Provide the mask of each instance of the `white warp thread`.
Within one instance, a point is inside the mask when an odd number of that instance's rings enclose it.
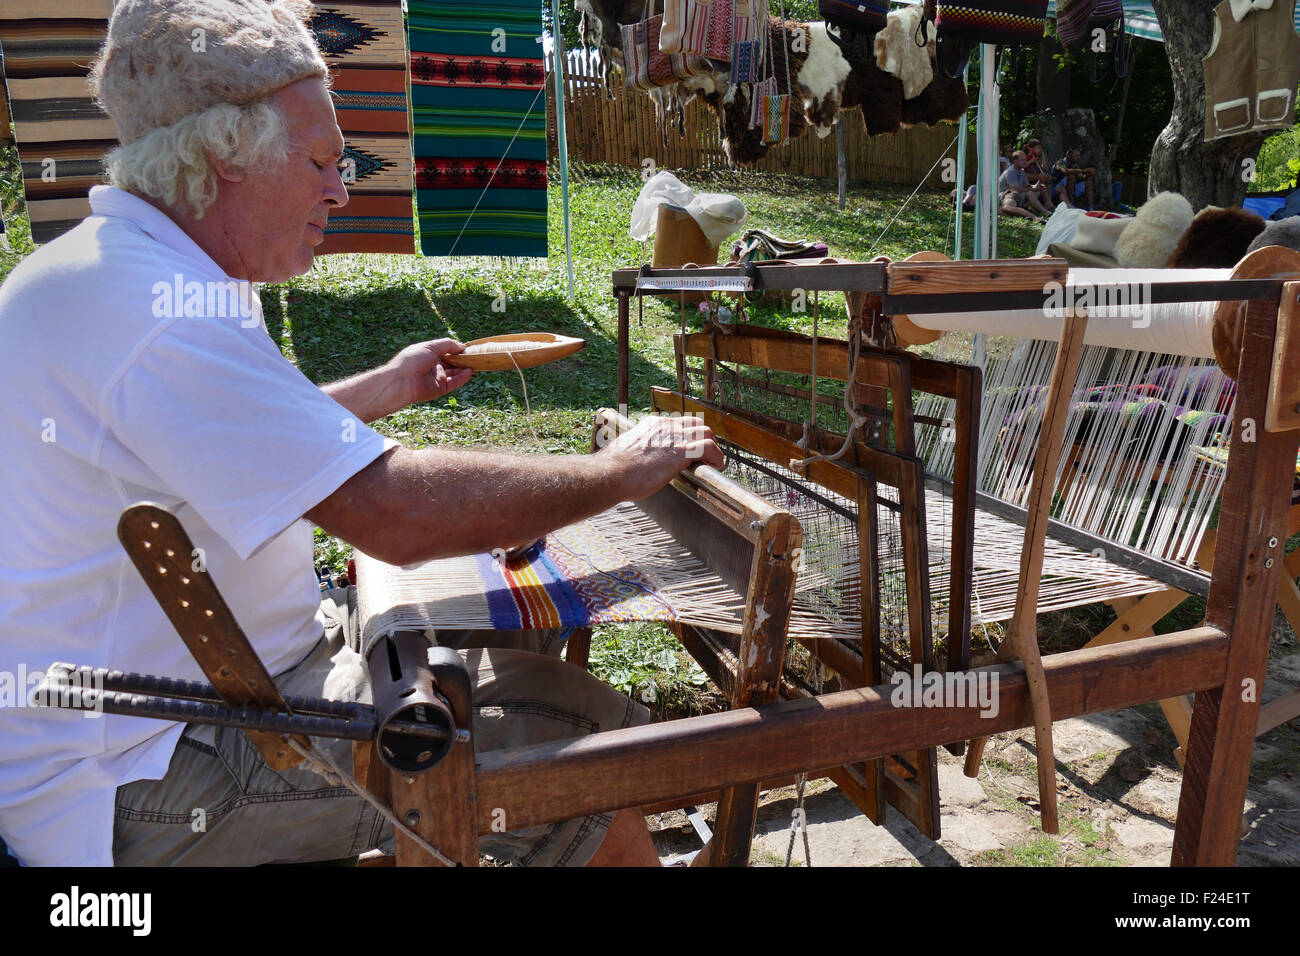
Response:
[[[1145,305],[1137,316],[1122,306],[1091,307],[1083,344],[1207,358],[1214,358],[1212,339],[1213,311],[1217,303],[1207,301]],[[913,324],[932,331],[954,331],[1049,341],[1059,341],[1062,318],[1043,309],[908,315]],[[1178,281],[1216,281],[1230,279],[1230,269],[1121,269],[1071,268],[1064,295],[1066,305],[1081,301],[1083,286],[1121,284],[1135,287]]]

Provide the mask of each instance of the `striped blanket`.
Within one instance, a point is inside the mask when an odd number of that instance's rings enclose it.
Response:
[[[408,3],[416,189],[422,253],[429,255],[547,256],[545,73],[542,60],[540,9],[535,0],[494,0],[475,4],[422,0]]]
[[[406,47],[400,0],[355,0],[339,3],[317,1],[312,26],[318,43],[331,70],[332,86],[339,125],[345,140],[343,171],[350,198],[347,206],[330,214],[325,241],[317,250],[318,254],[353,252],[414,253],[414,231],[411,145],[409,123]]]
[[[0,41],[5,51],[5,76],[34,241],[43,243],[59,236],[90,214],[88,195],[90,187],[101,181],[101,158],[116,144],[116,125],[92,102],[85,78],[104,38],[113,0],[5,0],[0,5]]]
[[[4,0],[0,5],[0,41],[6,53],[5,71],[35,242],[54,239],[89,214],[88,189],[102,180],[102,158],[118,142],[115,124],[93,104],[85,79],[105,36],[113,0]],[[406,74],[406,52],[400,0],[357,0],[335,3],[317,1],[312,27],[331,70],[339,122],[346,143],[344,160],[350,203],[330,219],[320,252],[413,252],[412,173]]]

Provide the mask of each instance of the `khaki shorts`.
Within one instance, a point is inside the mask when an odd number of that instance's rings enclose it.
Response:
[[[246,735],[238,729],[190,725],[181,738],[164,779],[136,781],[118,788],[114,834],[114,864],[128,866],[193,865],[228,866],[321,861],[354,857],[374,847],[392,852],[392,827],[368,803],[302,766],[281,772],[270,770]],[[439,632],[438,643],[458,648],[474,681],[472,734],[477,752],[544,742],[648,723],[649,712],[579,668],[558,659],[565,632]],[[355,601],[348,589],[328,593],[321,606],[330,620],[324,636],[304,661],[276,679],[283,694],[369,701],[370,688],[355,643]],[[480,851],[493,857],[526,865],[586,865],[603,840],[613,814],[601,814],[480,838]],[[352,741],[313,738],[344,770],[352,770]]]

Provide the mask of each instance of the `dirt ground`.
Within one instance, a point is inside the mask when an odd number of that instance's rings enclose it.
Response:
[[[837,787],[826,779],[809,784],[805,796],[809,856],[813,866],[950,866],[955,865],[1168,866],[1182,775],[1173,754],[1174,738],[1155,703],[1056,723],[1054,727],[1061,834],[1045,835],[1038,826],[1036,769],[1032,729],[992,737],[977,780],[963,776],[961,760],[940,749],[941,840],[930,841],[892,807],[883,826],[872,825]],[[1300,718],[1279,727],[1257,741],[1246,802],[1238,865],[1300,866]],[[790,848],[792,813],[797,805],[794,787],[768,791],[761,801],[750,865],[784,866]],[[684,811],[674,811],[650,819],[662,860],[678,863],[702,845]],[[1300,686],[1300,650],[1291,649],[1272,658],[1263,701]],[[794,842],[792,865],[806,865],[802,836]],[[714,805],[699,808],[712,826]]]

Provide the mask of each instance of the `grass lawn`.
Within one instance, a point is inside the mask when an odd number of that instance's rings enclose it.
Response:
[[[627,236],[630,212],[642,182],[638,171],[618,168],[575,167],[570,185],[576,294],[568,301],[560,191],[555,176],[549,193],[551,258],[526,264],[489,259],[427,259],[415,256],[356,255],[321,257],[307,275],[261,290],[269,330],[287,356],[312,380],[323,384],[375,366],[411,342],[445,336],[466,340],[497,333],[539,330],[583,337],[588,346],[571,358],[527,373],[528,415],[516,373],[481,373],[450,397],[407,409],[375,424],[378,429],[412,447],[446,444],[487,446],[529,453],[581,452],[588,447],[593,410],[616,402],[616,313],[610,289],[611,271],[649,260],[649,247]],[[924,249],[951,251],[951,205],[945,192],[920,191],[894,220],[910,189],[890,185],[851,184],[846,210],[837,210],[834,183],[748,172],[679,175],[693,189],[737,194],[750,210],[748,224],[787,237],[825,241],[835,256],[863,260],[879,254],[900,258]],[[708,705],[701,672],[659,628],[602,629],[593,642],[593,670],[620,687],[677,714]],[[681,322],[674,306],[647,299],[642,323],[632,322],[631,402],[646,408],[651,385],[674,385],[672,337]],[[0,185],[13,252],[0,253],[0,281],[31,248],[11,146],[0,157]],[[1004,258],[1031,255],[1040,229],[1027,220],[1001,220],[998,250]],[[843,296],[830,294],[822,299],[822,329],[828,334],[844,333]],[[759,322],[811,332],[811,312],[794,316],[766,309],[753,314]],[[347,546],[318,532],[317,559],[341,568],[350,552]]]

